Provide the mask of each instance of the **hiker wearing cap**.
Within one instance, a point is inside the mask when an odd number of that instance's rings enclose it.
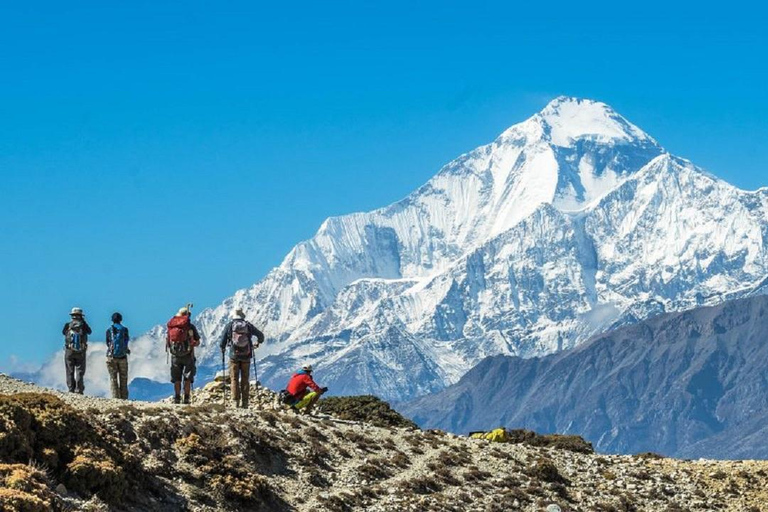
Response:
[[[84,376],[86,369],[86,356],[88,336],[93,332],[85,320],[82,308],[74,307],[70,313],[70,321],[64,325],[62,332],[65,339],[65,358],[66,380],[69,392],[76,392],[83,395],[84,389]]]
[[[317,401],[323,393],[327,392],[327,387],[320,388],[315,382],[312,377],[313,369],[311,365],[305,365],[302,369],[293,375],[286,388],[286,392],[290,395],[289,405],[296,411],[303,409],[303,412],[308,414]]]
[[[114,312],[111,318],[113,324],[106,331],[107,358],[106,362],[108,371],[110,378],[112,398],[123,399],[128,399],[128,361],[127,357],[130,352],[128,348],[129,336],[128,329],[122,325],[122,315],[118,312]]]
[[[250,363],[254,351],[264,340],[264,334],[245,319],[245,313],[239,308],[233,313],[233,320],[226,326],[220,341],[223,361],[227,345],[229,345],[229,363],[232,397],[235,407],[249,408],[249,379]],[[253,340],[254,336],[258,339],[254,347]]]
[[[179,404],[181,400],[181,391],[183,382],[184,397],[183,401],[185,405],[190,403],[191,388],[196,372],[196,361],[193,349],[200,344],[200,336],[196,328],[190,321],[191,313],[188,306],[180,309],[174,317],[169,320],[167,326],[166,349],[171,353],[171,381],[174,385],[174,403]]]

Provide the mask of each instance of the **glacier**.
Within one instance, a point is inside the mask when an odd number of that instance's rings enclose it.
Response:
[[[259,379],[271,387],[281,387],[296,368],[311,361],[319,380],[335,394],[371,393],[396,402],[437,391],[455,382],[484,357],[502,354],[533,357],[573,347],[606,330],[653,316],[766,291],[768,271],[768,188],[745,192],[663,149],[657,141],[602,102],[559,96],[531,118],[504,131],[495,141],[455,158],[419,189],[392,205],[374,211],[328,218],[311,239],[301,242],[263,279],[194,318],[205,341],[197,356],[201,366],[214,372],[221,358],[216,342],[235,307],[245,309],[248,319],[264,331],[268,341],[257,353]],[[162,325],[135,340],[144,363],[134,376],[167,381]]]

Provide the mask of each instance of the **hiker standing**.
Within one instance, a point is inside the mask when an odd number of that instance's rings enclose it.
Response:
[[[249,382],[249,375],[251,359],[254,350],[264,342],[264,334],[245,319],[245,313],[239,308],[235,311],[233,320],[226,326],[220,341],[223,361],[226,348],[230,344],[229,357],[229,363],[232,397],[235,407],[248,408],[250,387]],[[254,335],[258,340],[254,347],[253,340]]]
[[[185,307],[180,309],[174,317],[169,320],[167,327],[166,349],[171,353],[171,381],[174,385],[174,403],[180,403],[182,382],[184,394],[183,403],[189,405],[192,384],[196,373],[196,361],[193,349],[200,344],[200,336],[196,328],[191,322],[190,318],[191,314],[189,307]]]
[[[76,392],[83,395],[84,389],[84,377],[86,369],[86,357],[88,336],[93,332],[85,320],[82,308],[74,307],[70,313],[71,321],[65,324],[62,333],[65,339],[65,358],[66,380],[69,392]]]
[[[122,315],[118,312],[114,312],[111,318],[112,326],[106,330],[107,359],[106,362],[110,378],[112,398],[123,399],[128,399],[128,362],[127,357],[130,352],[128,348],[129,336],[128,329],[122,325]]]
[[[303,409],[307,415],[323,393],[327,392],[327,387],[320,388],[312,378],[313,369],[311,365],[305,365],[303,368],[292,376],[286,388],[286,392],[291,395],[292,399],[288,404],[296,411]]]

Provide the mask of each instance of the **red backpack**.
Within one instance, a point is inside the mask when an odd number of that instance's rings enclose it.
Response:
[[[175,316],[169,320],[167,324],[168,332],[169,347],[171,354],[178,356],[189,354],[191,352],[190,339],[191,322],[189,316],[184,315],[182,316]]]

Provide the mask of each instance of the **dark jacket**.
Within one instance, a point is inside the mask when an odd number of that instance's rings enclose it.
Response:
[[[113,338],[114,334],[113,327],[107,329],[105,338],[107,347],[107,357],[110,358],[114,356],[112,356],[113,350]],[[128,342],[130,341],[129,330],[123,326],[122,326],[125,330],[125,335],[126,349],[127,351]],[[120,359],[127,357],[125,356],[118,357],[116,358]]]
[[[232,342],[234,319],[226,326],[219,343],[222,352],[226,350],[227,345],[230,345],[229,357],[233,360],[237,360],[239,359],[246,360],[250,359],[250,355],[237,357],[234,353],[234,348]],[[245,321],[247,325],[250,338],[251,353],[254,349],[252,337],[255,336],[257,339],[257,347],[264,342],[264,334],[249,322]]]
[[[84,318],[80,318],[83,324],[83,332],[85,335],[85,341],[87,344],[87,339],[88,335],[92,334],[92,330]],[[62,330],[62,334],[64,335],[65,339],[65,349],[66,347],[66,337],[68,333],[70,326],[70,322],[67,322],[64,326]]]

